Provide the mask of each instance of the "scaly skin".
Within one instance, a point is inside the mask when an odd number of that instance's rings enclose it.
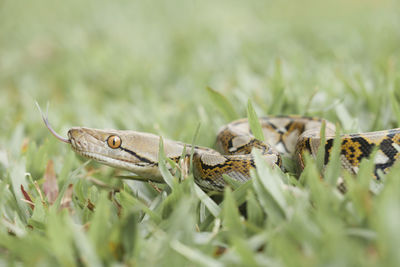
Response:
[[[240,182],[244,182],[250,178],[250,170],[255,167],[251,150],[255,148],[259,149],[266,161],[272,166],[281,166],[281,155],[296,158],[300,169],[304,168],[303,152],[307,150],[312,156],[316,155],[320,141],[320,130],[322,123],[322,119],[297,116],[276,116],[259,118],[265,138],[265,143],[255,139],[250,130],[247,119],[237,120],[223,127],[217,135],[217,148],[219,152],[210,148],[198,147],[193,147],[193,172],[196,183],[206,191],[222,191],[226,184],[222,176],[225,174]],[[142,179],[158,182],[164,182],[158,167],[158,158],[160,137],[152,134],[133,131],[105,130],[77,127],[70,129],[68,133],[68,139],[64,139],[56,134],[51,128],[46,118],[44,118],[46,125],[61,140],[71,144],[72,149],[78,154],[110,166],[127,170],[139,175]],[[399,159],[399,152],[395,144],[400,145],[400,129],[395,129],[375,132],[345,135],[341,135],[341,163],[343,168],[354,174],[357,173],[361,159],[369,157],[374,147],[379,147],[375,161],[375,174],[378,178],[379,169],[385,174],[389,169]],[[164,143],[164,150],[167,157],[181,164],[187,170],[189,166],[189,158],[191,154],[192,146],[166,139]],[[335,128],[332,123],[326,122],[325,164],[328,162],[334,138]]]

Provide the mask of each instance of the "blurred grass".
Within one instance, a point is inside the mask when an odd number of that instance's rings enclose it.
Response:
[[[50,101],[50,121],[62,135],[73,125],[101,128],[136,129],[191,143],[200,122],[198,145],[213,146],[217,129],[235,117],[245,117],[249,98],[257,115],[280,114],[300,114],[320,116],[341,124],[345,132],[389,129],[399,125],[400,74],[399,69],[400,18],[398,1],[225,1],[77,1],[59,2],[44,0],[33,1],[3,0],[0,4],[0,193],[0,264],[22,263],[40,265],[108,265],[119,263],[130,265],[329,265],[397,265],[400,261],[397,249],[400,244],[399,181],[400,169],[395,169],[386,178],[386,186],[373,197],[368,193],[369,175],[363,174],[358,184],[347,177],[350,191],[347,195],[338,195],[333,186],[320,181],[318,170],[313,163],[308,164],[297,187],[291,187],[293,177],[263,168],[254,173],[255,182],[227,193],[221,206],[197,191],[190,178],[172,189],[163,184],[161,193],[148,184],[113,178],[121,172],[92,163],[85,164],[47,132],[34,105],[35,99],[43,106]],[[45,171],[49,160],[54,162],[54,173],[60,193],[53,205],[43,192]],[[208,87],[222,94],[226,99],[217,103]],[[25,202],[21,183],[35,206],[34,210]],[[247,220],[235,209],[246,201]],[[335,166],[330,166],[329,178],[336,180]],[[224,112],[234,107],[235,114]]]

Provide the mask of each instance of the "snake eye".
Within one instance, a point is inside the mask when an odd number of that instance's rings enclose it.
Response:
[[[112,135],[108,137],[107,142],[108,146],[113,149],[116,149],[120,147],[122,142],[120,137],[115,135]]]

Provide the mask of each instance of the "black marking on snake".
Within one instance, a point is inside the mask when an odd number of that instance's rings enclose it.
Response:
[[[278,144],[281,143],[283,147],[287,154],[288,152],[289,154],[289,151],[285,143],[282,138],[282,134],[280,137],[280,139],[278,143]]]
[[[394,136],[398,133],[399,129],[391,129],[387,131],[387,136],[391,138],[396,137]]]
[[[253,159],[251,158],[246,161],[242,159],[233,159],[225,156],[226,160],[224,163],[212,165],[209,165],[200,160],[200,162],[202,169],[206,170],[209,169],[214,169],[221,168],[221,169],[225,168],[229,165],[233,165],[234,163],[232,162],[235,162],[235,164],[242,164],[243,166],[247,166],[247,162],[248,163],[253,167],[255,168],[255,164]]]
[[[265,121],[264,124],[266,124],[273,128],[275,130],[276,130],[279,135],[279,142],[278,140],[277,144],[281,143],[283,146],[286,152],[288,153],[289,151],[283,139],[283,135],[288,131],[290,127],[293,123],[291,120],[284,128],[286,129],[286,132],[283,131],[279,129],[273,123],[269,121]],[[287,116],[282,116],[285,117]],[[265,152],[265,149],[264,150]]]
[[[282,158],[280,154],[278,154],[277,157],[277,161],[275,163],[277,166],[282,167]]]
[[[394,143],[392,139],[390,138],[383,140],[380,145],[380,148],[385,155],[392,161],[394,162],[395,160],[395,156],[396,156],[398,152],[396,148],[391,145]]]
[[[240,146],[235,149],[235,151],[239,151],[248,147],[252,147],[260,149],[262,149],[262,152],[264,152],[264,154],[267,150],[267,148],[269,152],[270,148],[267,144],[262,142],[257,139],[254,138],[249,141],[249,142],[244,145]],[[229,142],[229,147],[233,147],[232,143],[232,139],[230,139]]]
[[[289,130],[293,123],[293,121],[291,121],[287,124],[286,125],[284,128],[286,129],[286,131],[290,131]]]
[[[390,132],[390,129],[387,135],[389,138],[385,139],[381,142],[380,147],[381,151],[388,157],[388,161],[385,163],[376,164],[375,166],[374,173],[378,180],[382,179],[381,178],[378,172],[379,168],[384,174],[386,169],[390,167],[394,164],[396,160],[395,156],[396,156],[398,152],[396,148],[393,145],[394,141],[392,139],[395,135],[397,133]]]
[[[134,165],[141,167],[157,166],[158,166],[158,163],[156,162],[149,164],[150,163],[146,163],[136,162],[138,163],[134,163]]]
[[[262,117],[261,120],[260,125],[261,123],[262,128],[264,128],[264,126],[269,126],[275,130],[277,130],[277,128],[270,120],[270,118],[264,117]],[[249,131],[251,134],[251,130],[249,125]]]
[[[233,138],[230,138],[228,142],[228,147],[231,148],[233,147],[233,142],[232,144]],[[237,147],[234,151],[238,150],[238,149]]]
[[[326,142],[325,148],[324,163],[326,165],[328,164],[329,158],[330,155],[329,150],[332,148],[334,139],[328,139]]]
[[[375,145],[370,143],[365,139],[362,137],[359,136],[357,137],[352,138],[352,141],[360,144],[361,155],[357,158],[359,162],[363,158],[368,158],[370,155]]]
[[[275,130],[279,129],[272,123],[273,122],[268,121],[267,120],[266,124],[273,128]]]
[[[348,144],[348,140],[346,139],[345,138],[342,142],[341,146],[343,147],[343,144],[344,146],[347,142]],[[346,150],[342,148],[341,150],[341,154],[344,155],[346,154]]]
[[[140,156],[136,153],[130,150],[123,147],[120,147],[120,149],[134,156],[135,157],[139,160],[144,162],[144,163],[157,165],[157,162],[154,162],[144,157]]]
[[[305,142],[305,146],[307,150],[311,153],[311,149],[310,138],[307,138]]]

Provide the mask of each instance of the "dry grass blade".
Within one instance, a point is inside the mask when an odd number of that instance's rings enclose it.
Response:
[[[29,204],[33,211],[34,207],[34,204],[31,198],[27,192],[25,190],[23,185],[21,184],[20,188],[23,195],[25,199],[22,200]]]
[[[52,204],[54,203],[58,196],[59,192],[58,184],[56,179],[56,175],[54,169],[54,162],[50,159],[47,164],[44,176],[43,191],[46,196],[49,203]]]
[[[72,200],[73,190],[73,184],[69,184],[68,187],[65,192],[61,200],[61,204],[60,207],[61,209],[68,208],[71,212],[71,209],[70,204]]]

